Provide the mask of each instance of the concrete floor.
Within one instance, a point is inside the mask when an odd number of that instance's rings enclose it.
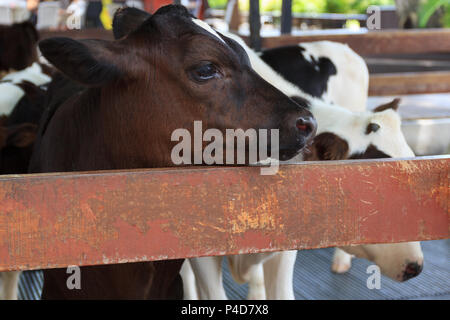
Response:
[[[403,283],[396,282],[386,277],[382,276],[380,289],[368,290],[366,283],[368,275],[365,271],[371,262],[361,259],[354,259],[352,268],[348,273],[340,275],[335,274],[330,271],[330,265],[333,252],[333,248],[299,251],[294,272],[294,284],[295,298],[301,300],[327,299],[338,300],[359,299],[363,300],[380,299],[429,300],[450,300],[450,240],[427,241],[422,243],[425,259],[423,272],[417,277]],[[19,287],[19,298],[34,300],[39,299],[43,281],[41,271],[27,271],[22,274]],[[231,278],[226,263],[224,263],[224,285],[229,298],[235,300],[245,299],[247,292],[247,285],[238,285]]]

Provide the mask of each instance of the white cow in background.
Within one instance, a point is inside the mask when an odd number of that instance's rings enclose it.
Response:
[[[351,49],[348,45],[330,41],[319,41],[315,42],[307,42],[265,50],[259,54],[261,59],[284,78],[306,93],[314,97],[319,98],[329,103],[339,105],[351,111],[365,111],[367,106],[369,79],[369,72],[364,59]]]

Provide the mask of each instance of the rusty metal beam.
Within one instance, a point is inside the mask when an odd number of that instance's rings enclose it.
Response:
[[[70,265],[95,265],[210,255],[218,255],[294,249],[318,248],[355,243],[380,243],[449,238],[449,156],[416,158],[411,160],[381,160],[308,163],[282,166],[276,175],[262,176],[258,167],[220,167],[153,169],[136,171],[14,175],[0,176],[0,270],[35,269],[62,267]]]

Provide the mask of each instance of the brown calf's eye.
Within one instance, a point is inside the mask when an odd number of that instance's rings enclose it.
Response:
[[[221,73],[220,73],[215,65],[211,63],[205,63],[200,65],[199,65],[192,68],[188,72],[192,80],[202,83],[215,78],[219,78],[221,77]]]

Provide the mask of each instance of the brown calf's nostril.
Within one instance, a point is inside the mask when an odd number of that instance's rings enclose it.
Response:
[[[311,117],[301,117],[296,120],[296,128],[300,131],[307,136],[313,136],[316,130],[317,126],[315,119]]]
[[[304,131],[310,130],[309,129],[308,122],[303,118],[298,118],[296,122],[296,126],[299,130]]]

